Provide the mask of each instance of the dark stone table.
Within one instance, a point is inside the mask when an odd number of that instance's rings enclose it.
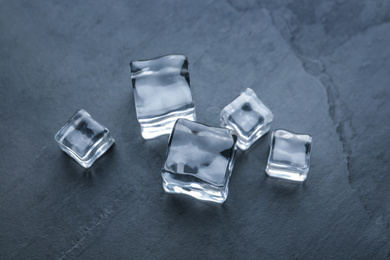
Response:
[[[390,140],[389,136],[390,126],[390,1],[255,1],[103,1],[9,1],[0,1],[0,178],[0,259],[51,259],[55,258],[108,259],[355,259],[385,259],[390,254]],[[252,88],[274,113],[272,129],[283,128],[296,132],[310,133],[313,137],[312,161],[308,179],[301,185],[267,177],[264,171],[269,149],[270,133],[245,153],[239,152],[231,179],[228,199],[223,205],[201,202],[185,196],[172,196],[163,192],[160,171],[165,159],[167,136],[148,141],[142,140],[135,112],[129,69],[130,59],[147,59],[171,53],[183,54],[189,57],[191,81],[197,106],[198,121],[219,126],[219,111],[246,87]],[[70,117],[79,108],[85,108],[91,115],[110,129],[117,143],[87,171],[59,149],[53,136]]]

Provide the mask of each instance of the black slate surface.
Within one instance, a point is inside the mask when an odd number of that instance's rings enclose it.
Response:
[[[187,1],[13,1],[0,1],[0,193],[0,259],[7,259],[204,259],[384,259],[390,256],[389,151],[390,5],[389,1]],[[264,137],[246,153],[239,153],[231,179],[228,199],[223,206],[196,201],[188,197],[167,195],[163,192],[160,173],[165,157],[167,136],[149,141],[142,140],[136,118],[128,64],[131,59],[146,59],[177,52],[189,57],[190,75],[197,107],[198,121],[208,124],[219,125],[219,111],[245,88],[251,87],[275,114],[272,130],[279,128],[312,134],[313,138],[311,168],[305,184],[290,183],[267,177],[264,171],[268,155],[270,135]],[[87,172],[58,148],[53,136],[72,114],[80,108],[86,109],[91,115],[110,129],[117,143]]]

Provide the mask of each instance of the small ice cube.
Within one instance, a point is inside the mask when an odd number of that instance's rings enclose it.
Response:
[[[132,61],[130,64],[132,83],[136,109],[137,117],[141,127],[141,133],[144,139],[151,139],[166,134],[170,134],[175,121],[179,118],[185,118],[191,120],[196,120],[195,105],[191,89],[188,68],[188,58],[182,55],[168,55],[156,59],[141,61]]]
[[[55,136],[55,139],[58,143],[61,149],[73,158],[84,168],[89,168],[95,161],[97,159],[109,149],[114,142],[114,140],[111,136],[109,130],[92,118],[85,110],[81,109],[75,113],[72,117],[58,132]]]
[[[306,179],[310,164],[311,146],[312,137],[310,135],[302,134],[297,134],[284,130],[275,130],[272,135],[270,151],[266,170],[267,174],[273,177],[281,178],[290,180],[303,182]]]
[[[236,142],[237,138],[235,134],[232,135],[231,131],[225,128],[210,127],[197,122],[190,121],[185,119],[179,119],[176,123],[169,139],[167,154],[167,158],[162,170],[163,186],[166,192],[186,194],[201,200],[205,200],[219,203],[223,203],[226,199],[228,194],[228,183],[233,167],[235,158]]]
[[[248,88],[221,111],[221,126],[229,128],[236,132],[238,136],[237,146],[242,150],[246,150],[256,141],[269,131],[273,116],[272,112],[260,101],[255,93],[252,89]]]

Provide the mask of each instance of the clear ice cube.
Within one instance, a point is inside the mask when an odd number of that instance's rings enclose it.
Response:
[[[223,203],[226,199],[228,194],[228,184],[234,164],[237,138],[231,131],[225,128],[210,127],[197,122],[190,121],[185,119],[178,119],[170,136],[167,153],[167,158],[162,170],[163,186],[166,192],[171,193],[187,194],[201,200]]]
[[[136,109],[137,117],[141,127],[141,133],[144,139],[151,139],[166,134],[170,134],[175,121],[179,118],[185,118],[191,120],[196,120],[195,105],[191,89],[188,68],[188,58],[182,55],[168,55],[156,59],[141,61],[132,61],[130,64],[132,83]]]
[[[255,92],[252,89],[248,88],[222,110],[220,118],[221,120],[221,126],[228,128],[237,133],[238,137],[237,145],[241,150],[245,151],[256,141],[269,131],[273,116],[272,112],[259,100]]]
[[[305,134],[297,134],[284,130],[275,130],[272,135],[270,151],[266,171],[268,175],[279,178],[302,182],[306,179],[310,164],[311,146],[312,136]]]
[[[114,140],[111,136],[109,130],[92,118],[85,110],[81,109],[75,113],[69,121],[59,130],[55,136],[55,139],[58,143],[61,149],[73,158],[84,168],[88,168],[102,155],[109,149],[114,142]]]

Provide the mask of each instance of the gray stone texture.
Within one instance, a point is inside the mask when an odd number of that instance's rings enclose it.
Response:
[[[390,167],[389,130],[390,98],[390,1],[232,1],[5,1],[0,1],[0,182],[0,259],[7,259],[249,259],[383,259],[390,256]],[[222,108],[249,86],[275,115],[271,130],[282,128],[299,133],[307,133],[313,136],[311,166],[306,183],[298,184],[266,177],[265,170],[269,150],[270,134],[265,136],[246,152],[239,152],[231,179],[228,200],[221,206],[163,193],[160,171],[164,162],[168,136],[146,141],[142,139],[136,117],[128,61],[151,58],[174,53],[187,55],[199,122],[219,126],[219,114]],[[66,120],[80,108],[84,108],[98,121],[105,124],[117,143],[89,169],[85,170],[59,149],[53,137]]]

